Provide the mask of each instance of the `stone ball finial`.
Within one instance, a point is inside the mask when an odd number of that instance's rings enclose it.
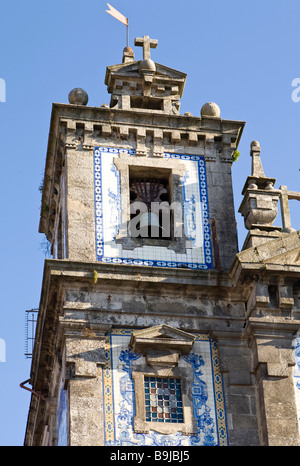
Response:
[[[202,106],[201,112],[201,116],[219,117],[221,112],[219,107],[216,103],[212,102],[208,102]]]
[[[70,105],[71,104],[78,105],[87,105],[88,101],[88,94],[83,89],[79,88],[73,88],[75,89],[71,90],[68,96]]]
[[[260,143],[257,141],[255,140],[251,142],[251,148],[255,148],[253,149],[257,148],[260,148]]]

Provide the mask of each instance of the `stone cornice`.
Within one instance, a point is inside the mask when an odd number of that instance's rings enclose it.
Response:
[[[235,131],[239,133],[245,127],[245,122],[240,120],[232,120],[209,116],[196,116],[189,114],[185,115],[179,114],[167,114],[157,110],[151,110],[134,108],[128,109],[120,109],[110,108],[106,106],[98,107],[68,104],[64,103],[53,103],[50,129],[49,142],[52,141],[51,136],[53,129],[53,124],[57,123],[57,118],[67,118],[78,121],[91,121],[96,124],[102,121],[117,121],[120,123],[144,126],[151,126],[163,128],[175,128],[174,121],[176,121],[176,127],[183,129],[206,130],[215,131],[225,133]]]
[[[204,287],[211,288],[215,287],[227,289],[232,291],[232,280],[228,274],[212,270],[207,271],[178,268],[165,268],[150,266],[141,266],[122,264],[112,264],[97,262],[80,262],[64,260],[47,259],[45,262],[44,279],[62,278],[67,281],[86,281],[90,282],[99,280],[99,282],[115,280],[125,282],[139,281],[143,283],[156,284],[162,283],[166,286],[183,286]]]
[[[278,238],[270,240],[258,246],[249,248],[237,254],[235,259],[231,267],[229,274],[236,284],[241,279],[247,274],[255,274],[259,273],[264,275],[273,273],[278,274],[285,274],[285,276],[290,276],[299,277],[300,271],[300,230],[289,234],[283,234]]]

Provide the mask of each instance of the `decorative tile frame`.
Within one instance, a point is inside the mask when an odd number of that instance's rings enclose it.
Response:
[[[137,247],[133,250],[123,249],[122,245],[116,242],[116,236],[121,226],[121,208],[120,175],[113,161],[114,157],[135,156],[135,150],[104,147],[94,147],[94,174],[95,208],[96,252],[96,259],[100,262],[163,267],[171,267],[175,268],[182,267],[207,270],[213,267],[212,251],[209,218],[205,161],[204,156],[167,153],[163,154],[165,159],[177,159],[186,166],[186,172],[183,181],[183,205],[185,234],[189,238],[191,245],[184,254],[173,251],[166,247],[148,246]]]
[[[57,446],[68,446],[68,420],[67,397],[67,392],[61,384],[60,385],[58,398],[57,417]]]
[[[193,413],[197,421],[197,433],[192,435],[185,435],[179,430],[171,435],[163,434],[152,430],[147,433],[135,433],[133,427],[133,421],[135,414],[135,391],[132,370],[138,366],[145,364],[144,358],[141,354],[132,352],[129,347],[131,331],[124,329],[114,329],[107,338],[105,350],[105,367],[103,371],[103,393],[105,445],[131,446],[146,445],[157,445],[162,446],[169,445],[184,446],[221,445],[225,447],[228,443],[222,377],[220,372],[217,348],[215,343],[205,334],[198,334],[191,352],[186,356],[180,358],[179,364],[185,369],[189,368],[193,376]]]
[[[294,382],[295,394],[296,403],[297,415],[298,422],[299,436],[300,434],[300,334],[298,334],[296,339],[294,341],[294,346],[295,358],[296,364],[293,371]]]

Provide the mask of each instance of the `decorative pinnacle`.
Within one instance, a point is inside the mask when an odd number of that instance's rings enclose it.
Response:
[[[265,178],[264,170],[263,169],[261,160],[260,155],[261,150],[260,145],[258,141],[253,141],[251,144],[251,151],[250,153],[252,157],[252,176],[254,177],[261,178]]]

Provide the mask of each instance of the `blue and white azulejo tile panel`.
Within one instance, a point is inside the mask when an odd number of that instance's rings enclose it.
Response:
[[[67,398],[67,393],[66,389],[64,389],[62,381],[62,377],[61,375],[59,386],[58,396],[57,417],[57,446],[68,446],[68,419]]]
[[[182,189],[183,195],[184,234],[189,241],[184,253],[178,253],[167,247],[146,245],[130,250],[123,248],[122,244],[116,241],[116,237],[121,227],[121,212],[122,208],[121,197],[120,174],[114,163],[114,158],[120,158],[124,155],[135,156],[135,151],[126,149],[103,147],[94,147],[94,172],[95,206],[96,250],[97,261],[109,263],[165,267],[182,267],[207,270],[213,267],[208,204],[205,161],[203,156],[167,153],[163,154],[166,159],[178,159],[186,168]]]
[[[295,395],[296,402],[297,416],[298,422],[299,436],[300,434],[300,335],[299,333],[294,341],[295,362],[296,362],[293,372],[294,381]]]
[[[197,433],[191,435],[183,434],[178,427],[178,432],[168,435],[151,430],[147,433],[134,433],[133,421],[135,414],[135,388],[132,374],[134,370],[145,364],[145,359],[142,354],[132,352],[129,346],[131,331],[124,329],[114,329],[106,339],[105,355],[106,359],[103,371],[103,394],[105,445],[128,446],[148,445],[153,446],[224,446],[228,445],[222,378],[219,368],[218,353],[215,343],[205,334],[198,334],[191,352],[179,360],[178,367],[191,371],[192,378],[193,414],[197,423]],[[146,386],[145,391],[145,404],[146,400]]]

